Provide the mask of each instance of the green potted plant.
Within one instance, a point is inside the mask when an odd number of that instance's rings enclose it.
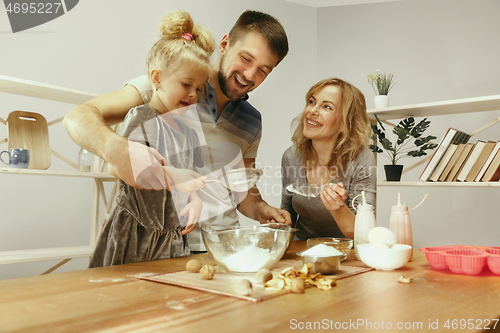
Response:
[[[367,74],[367,80],[372,86],[376,95],[374,98],[374,102],[375,108],[387,107],[389,103],[389,98],[388,93],[392,88],[395,82],[394,79],[394,73],[385,74],[387,73],[380,74],[380,70],[377,70],[375,75],[371,74],[372,73]]]
[[[387,181],[400,181],[403,166],[397,164],[400,159],[404,157],[417,157],[427,155],[426,150],[431,150],[436,148],[438,145],[429,141],[436,139],[436,137],[431,135],[424,137],[421,136],[429,126],[430,122],[425,118],[416,124],[414,117],[406,118],[402,120],[394,127],[392,131],[396,136],[396,140],[394,143],[386,137],[386,129],[375,114],[378,126],[371,123],[372,131],[372,139],[374,143],[379,142],[383,150],[377,145],[373,144],[369,145],[372,152],[379,153],[386,157],[391,161],[391,165],[384,165]],[[412,141],[414,146],[408,148],[408,144]]]

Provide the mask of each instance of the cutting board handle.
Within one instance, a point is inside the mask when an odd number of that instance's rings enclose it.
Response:
[[[20,121],[21,120],[34,121],[38,120],[36,118],[32,117],[19,116]]]

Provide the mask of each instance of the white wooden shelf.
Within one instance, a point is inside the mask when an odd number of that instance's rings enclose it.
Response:
[[[64,260],[45,273],[49,273],[72,258],[91,257],[99,228],[99,210],[104,206],[104,216],[108,215],[111,208],[116,191],[116,178],[105,172],[84,172],[5,168],[0,168],[0,175],[19,175],[42,176],[69,177],[93,179],[93,192],[92,209],[90,223],[90,245],[70,247],[36,249],[13,251],[0,251],[0,264],[24,263],[28,262],[52,260]],[[14,94],[76,105],[84,103],[99,95],[97,94],[68,88],[0,75],[0,93]],[[115,185],[109,198],[106,198],[103,182],[115,182]],[[75,164],[52,150],[53,154],[72,166]],[[50,121],[49,125],[61,122],[63,118]],[[100,160],[93,165],[99,170],[103,170],[99,164]],[[0,122],[6,125],[6,121],[0,118]],[[4,143],[9,140],[3,139],[0,143]]]
[[[401,119],[409,117],[424,117],[482,112],[495,111],[500,111],[500,95],[493,95],[481,97],[468,98],[435,102],[373,109],[367,110],[370,119],[374,120],[376,115],[381,121],[385,121],[393,119]],[[434,182],[412,181],[391,182],[383,181],[377,183],[377,186],[404,186],[413,187],[417,186],[426,187],[500,187],[500,182]],[[472,136],[497,123],[500,122],[500,117],[499,117],[468,134]],[[419,165],[426,160],[423,160],[403,170],[403,173],[410,170]]]
[[[377,182],[377,186],[382,187],[443,187],[500,187],[500,182],[434,182],[412,181],[403,181],[397,182],[389,181],[391,182],[385,181]]]
[[[490,96],[487,96],[435,102],[383,108],[371,109],[367,110],[369,117],[374,120],[374,114],[381,120],[400,119],[410,117],[425,117],[443,115],[449,115],[467,113],[490,111],[495,111],[500,110],[500,95],[494,95]]]
[[[5,251],[0,251],[0,265],[5,264],[25,263],[30,262],[37,261],[58,260],[62,260],[72,258],[77,258],[90,257],[94,251],[94,246],[87,245],[85,246],[66,247],[56,248],[32,249],[25,250]]]
[[[80,172],[74,171],[61,171],[45,170],[27,169],[5,168],[0,168],[0,174],[11,174],[26,175],[47,176],[68,177],[85,178],[89,178],[98,179],[102,181],[107,181],[109,182],[118,180],[116,178],[107,173]]]
[[[48,100],[73,104],[81,104],[99,95],[98,94],[72,89],[46,84],[0,75],[0,92],[15,94]]]

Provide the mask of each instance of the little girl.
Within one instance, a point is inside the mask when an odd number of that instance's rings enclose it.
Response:
[[[182,182],[183,176],[190,175],[193,180],[193,166],[202,167],[203,162],[199,148],[200,144],[196,130],[187,125],[194,122],[182,121],[181,117],[192,118],[197,114],[194,105],[208,78],[209,59],[214,49],[214,41],[212,35],[204,29],[194,24],[189,14],[182,11],[175,11],[166,15],[159,28],[163,36],[150,50],[147,60],[148,73],[153,87],[153,94],[149,103],[131,109],[126,116],[121,134],[132,142],[138,142],[157,150],[165,160],[165,172],[170,180],[175,184],[175,188],[160,190],[140,190],[130,186],[120,180],[120,190],[117,200],[117,206],[104,226],[91,259],[89,267],[98,267],[183,256],[190,253],[186,234],[194,229],[200,217],[202,204],[195,191],[204,185],[201,181]],[[110,164],[108,171],[115,176],[114,169]],[[134,161],[130,162],[134,169]]]

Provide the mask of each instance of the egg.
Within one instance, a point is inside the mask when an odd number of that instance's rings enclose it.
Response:
[[[399,250],[403,249],[407,246],[403,244],[395,244],[389,248],[392,248],[390,249]]]
[[[371,244],[380,243],[384,244],[388,247],[390,247],[396,243],[396,234],[389,229],[384,227],[375,227],[370,230],[368,234],[368,238]]]
[[[371,243],[370,248],[385,249],[389,249],[389,246],[383,243]]]

